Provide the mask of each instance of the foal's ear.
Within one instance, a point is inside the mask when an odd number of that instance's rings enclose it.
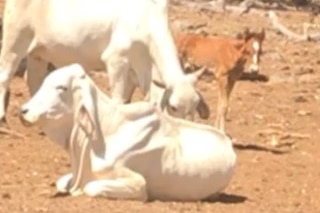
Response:
[[[235,37],[237,38],[235,39],[243,39],[244,37],[243,33],[242,32],[238,32]]]
[[[250,31],[248,27],[245,27],[242,32],[236,34],[236,38],[239,39],[248,39],[246,38],[250,35]]]

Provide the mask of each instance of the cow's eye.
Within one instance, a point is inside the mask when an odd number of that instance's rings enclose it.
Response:
[[[67,87],[63,86],[64,85],[60,85],[56,87],[57,90],[65,92],[66,90],[67,92]]]

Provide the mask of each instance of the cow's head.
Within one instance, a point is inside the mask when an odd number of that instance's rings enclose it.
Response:
[[[163,88],[164,90],[160,105],[162,110],[166,109],[169,114],[175,117],[185,118],[189,115],[193,121],[194,113],[196,110],[202,119],[208,119],[210,115],[210,111],[209,108],[201,94],[196,90],[195,86],[195,82],[198,80],[205,70],[205,68],[201,68],[201,69],[193,73],[187,74],[173,84],[174,85],[167,86],[156,81],[152,81],[157,86]]]
[[[246,63],[249,65],[249,71],[256,73],[258,73],[260,68],[259,67],[260,57],[262,53],[262,46],[265,36],[265,31],[262,27],[259,31],[251,31],[247,28],[245,28],[245,30],[241,33],[237,34],[236,38],[240,39],[244,41],[243,45],[243,52],[247,61]]]
[[[52,72],[47,76],[39,89],[30,100],[21,107],[20,116],[22,123],[26,126],[28,126],[36,124],[43,129],[46,134],[55,141],[66,148],[68,147],[68,142],[73,126],[74,126],[75,112],[79,111],[81,103],[85,103],[84,99],[83,78],[86,77],[85,72],[81,66],[77,64],[73,64],[56,70]]]
[[[84,70],[79,64],[73,64],[56,70],[52,72],[47,76],[39,89],[33,97],[21,107],[21,121],[26,125],[38,124],[42,127],[46,134],[56,142],[61,145],[69,152],[71,161],[72,179],[70,183],[65,186],[61,191],[73,194],[82,193],[81,189],[91,177],[90,169],[86,163],[89,161],[91,148],[96,144],[103,141],[98,120],[97,111],[97,94],[90,79],[86,75]]]

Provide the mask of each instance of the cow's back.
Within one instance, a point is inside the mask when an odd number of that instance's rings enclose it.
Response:
[[[139,32],[139,29],[146,31],[143,26],[147,25],[141,20],[148,20],[144,17],[149,14],[150,10],[154,8],[149,0],[136,0],[132,1],[124,0],[119,0],[115,1],[111,0],[74,0],[70,1],[60,0],[48,0],[44,1],[38,0],[33,0],[31,6],[28,6],[28,23],[34,32],[34,41],[30,50],[44,59],[51,62],[57,66],[62,66],[75,62],[79,63],[87,69],[101,69],[105,68],[102,60],[102,56],[109,46],[113,35],[115,31],[121,29],[128,38],[128,40],[145,36],[145,34]]]

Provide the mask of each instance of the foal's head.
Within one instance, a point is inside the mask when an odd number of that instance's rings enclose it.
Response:
[[[243,40],[244,41],[243,45],[243,53],[246,59],[246,64],[249,65],[249,71],[257,73],[259,72],[259,66],[260,56],[262,53],[262,44],[264,40],[265,36],[265,32],[263,28],[257,32],[255,31],[250,31],[250,30],[246,28],[242,33],[237,34],[237,39]]]

